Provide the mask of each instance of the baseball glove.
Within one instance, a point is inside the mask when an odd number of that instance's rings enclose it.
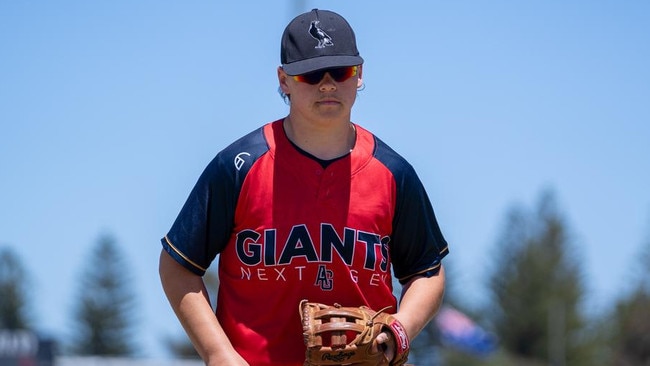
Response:
[[[387,365],[404,365],[407,360],[409,351],[409,342],[408,337],[402,325],[390,314],[383,312],[386,308],[377,312],[365,306],[355,307],[343,307],[338,304],[331,306],[302,300],[299,307],[306,350],[305,366],[338,365],[370,366]],[[373,352],[372,348],[376,338],[383,330],[392,335],[396,345],[395,355],[392,361],[387,360],[383,351],[379,347],[379,352]]]

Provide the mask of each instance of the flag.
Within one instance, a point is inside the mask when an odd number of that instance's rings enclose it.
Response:
[[[486,331],[478,325],[469,317],[463,313],[449,306],[443,306],[434,320],[440,334],[441,341],[444,345],[452,347],[464,352],[480,356],[485,356],[491,353],[496,349],[497,343],[497,339],[495,335]]]

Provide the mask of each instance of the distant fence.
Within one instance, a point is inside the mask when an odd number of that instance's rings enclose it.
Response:
[[[49,340],[41,339],[32,332],[25,330],[12,330],[0,329],[0,366],[53,366],[53,342]]]
[[[203,361],[193,360],[159,360],[119,358],[89,357],[57,357],[53,366],[204,366]],[[0,366],[4,366],[1,362]]]
[[[0,329],[0,366],[203,366],[204,362],[197,360],[158,360],[131,358],[103,357],[60,357],[55,355],[54,342],[51,340],[41,338],[32,332],[27,330],[14,330]]]

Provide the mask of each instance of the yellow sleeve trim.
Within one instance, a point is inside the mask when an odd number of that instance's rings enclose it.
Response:
[[[398,279],[398,280],[402,280],[407,278],[411,278],[425,273],[440,268],[441,264],[442,263],[438,263],[437,265],[431,267],[413,274],[408,276],[407,277]]]
[[[188,263],[200,270],[206,273],[207,269],[208,268],[204,268],[191,260],[185,255],[176,248],[171,242],[167,236],[166,234],[165,236],[165,240],[171,249]]]

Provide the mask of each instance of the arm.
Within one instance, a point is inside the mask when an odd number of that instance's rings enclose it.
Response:
[[[190,272],[174,260],[164,249],[160,254],[159,271],[162,286],[171,306],[197,351],[207,365],[248,365],[235,350],[216,317],[211,307],[207,291],[201,277]]]
[[[438,311],[442,303],[444,293],[445,281],[445,273],[442,263],[438,274],[430,277],[417,276],[410,280],[407,284],[403,286],[400,304],[398,312],[393,315],[404,327],[410,341],[412,341],[433,318]],[[381,332],[376,339],[378,345],[385,345],[384,351],[388,359],[392,360],[395,354],[395,343],[386,332]]]
[[[399,310],[394,316],[400,321],[405,328],[410,340],[414,339],[433,318],[438,311],[442,303],[444,293],[445,281],[445,275],[444,268],[441,264],[438,274],[430,277],[416,277],[412,279],[403,287]]]

